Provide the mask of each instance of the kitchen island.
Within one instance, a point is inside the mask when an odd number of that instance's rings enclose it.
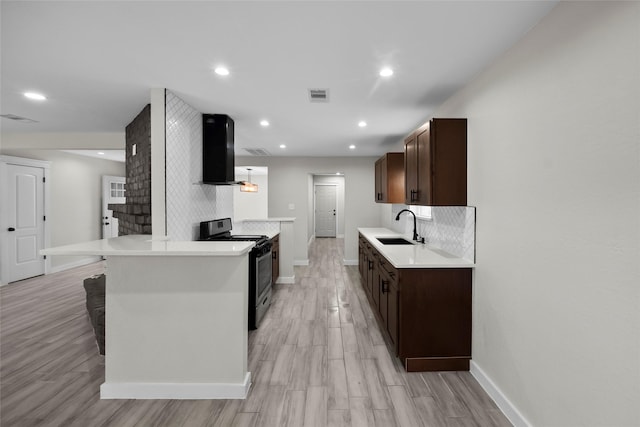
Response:
[[[106,327],[105,381],[99,390],[103,399],[230,399],[245,398],[251,383],[251,374],[247,370],[248,322],[247,318],[248,280],[248,254],[254,242],[210,242],[172,241],[147,235],[130,235],[41,250],[42,255],[99,255],[106,258]]]

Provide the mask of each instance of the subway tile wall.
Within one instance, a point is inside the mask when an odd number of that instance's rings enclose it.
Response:
[[[463,206],[447,206],[443,207],[432,207],[432,220],[417,219],[417,234],[425,239],[427,244],[441,249],[452,254],[470,261],[475,261],[475,207]],[[413,216],[407,213],[401,216],[399,223],[395,230],[408,236],[412,236],[413,226]],[[407,206],[401,205],[392,205],[392,212],[393,218]]]
[[[233,217],[233,190],[231,186],[215,186],[202,184],[202,114],[186,103],[170,91],[166,91],[165,105],[166,119],[166,201],[167,235],[173,240],[196,240],[199,235],[199,222],[218,218]]]
[[[235,234],[254,234],[275,233],[279,233],[281,229],[281,225],[279,221],[256,221],[245,220],[233,224]]]

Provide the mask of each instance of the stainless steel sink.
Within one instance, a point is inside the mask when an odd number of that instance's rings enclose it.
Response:
[[[403,238],[391,238],[377,237],[376,239],[385,245],[413,245],[414,243]]]

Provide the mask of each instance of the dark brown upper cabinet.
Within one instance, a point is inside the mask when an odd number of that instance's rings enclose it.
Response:
[[[404,176],[404,153],[387,153],[375,162],[375,201],[378,203],[404,203],[404,187],[405,183]]]
[[[465,206],[467,202],[467,119],[439,119],[435,118],[430,120],[405,139],[404,167],[405,173],[405,204],[414,205],[439,206]]]

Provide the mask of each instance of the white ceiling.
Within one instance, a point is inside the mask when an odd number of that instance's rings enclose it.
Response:
[[[61,151],[73,154],[103,159],[120,162],[124,163],[126,161],[125,154],[125,150],[61,150]]]
[[[401,139],[430,116],[439,105],[516,42],[552,8],[556,2],[529,1],[410,1],[327,1],[259,2],[184,1],[62,2],[1,1],[1,114],[12,114],[32,119],[38,123],[23,123],[1,118],[2,133],[37,132],[123,132],[125,127],[150,100],[150,88],[166,87],[201,112],[229,114],[236,122],[236,156],[245,154],[243,148],[264,148],[273,155],[321,156],[377,155],[402,148]],[[309,103],[308,88],[329,88],[330,103]],[[26,99],[21,93],[31,90],[43,93],[49,100],[37,102]],[[221,77],[212,72],[215,66],[223,64],[230,68],[230,76]],[[391,66],[396,73],[388,79],[377,75],[382,66]],[[259,125],[261,118],[271,121],[267,129]],[[369,124],[364,129],[357,126],[361,119]]]

